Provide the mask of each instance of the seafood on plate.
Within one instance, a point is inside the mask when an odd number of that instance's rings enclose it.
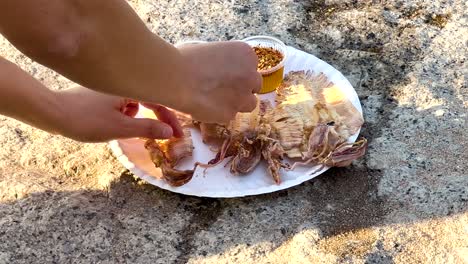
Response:
[[[169,184],[173,186],[180,186],[185,184],[192,179],[195,167],[193,170],[179,170],[175,168],[179,162],[181,160],[192,155],[193,151],[193,145],[189,129],[185,127],[184,130],[184,137],[180,138],[172,138],[168,140],[159,140],[147,139],[145,143],[145,147],[149,152],[151,159],[155,166],[161,169],[162,175]]]
[[[249,174],[263,159],[267,164],[269,173],[277,185],[281,183],[281,170],[293,170],[298,166],[341,167],[350,165],[352,161],[364,155],[367,147],[367,141],[364,137],[355,142],[348,142],[348,138],[358,132],[364,121],[361,113],[357,110],[338,86],[328,80],[324,74],[315,74],[310,71],[294,71],[287,74],[282,83],[276,91],[276,103],[274,107],[269,101],[259,101],[255,110],[249,113],[240,113],[228,124],[209,124],[193,121],[192,125],[201,131],[203,143],[218,146],[215,157],[206,164],[195,162],[193,170],[179,170],[175,168],[181,159],[192,155],[193,145],[188,125],[184,128],[185,137],[179,139],[161,140],[147,140],[145,146],[148,151],[155,166],[161,168],[164,179],[173,186],[180,186],[190,181],[197,166],[207,169],[218,165],[228,158],[227,166],[232,174]],[[286,157],[290,162],[286,163]]]

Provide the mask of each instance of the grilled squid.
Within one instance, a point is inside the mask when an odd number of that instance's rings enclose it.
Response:
[[[367,148],[367,139],[361,139],[354,143],[348,143],[347,139],[352,135],[358,132],[364,121],[362,115],[347,98],[340,88],[333,83],[323,74],[315,74],[309,71],[295,71],[287,74],[277,92],[275,108],[267,101],[259,101],[255,110],[250,113],[240,113],[228,124],[209,124],[191,121],[199,128],[204,144],[213,144],[218,146],[215,157],[206,164],[198,163],[194,164],[206,169],[213,167],[228,159],[227,165],[232,174],[247,174],[253,171],[263,159],[268,165],[268,171],[272,178],[277,184],[281,183],[281,169],[292,170],[298,166],[305,165],[312,165],[341,167],[350,165],[352,161],[363,156]],[[194,170],[179,170],[173,169],[181,159],[192,155],[193,148],[190,133],[187,128],[185,137],[181,139],[174,139],[163,141],[148,140],[146,146],[156,167],[161,168],[164,177],[171,185],[178,186],[185,184],[192,178]],[[285,158],[293,160],[292,166],[286,163]]]
[[[179,170],[175,168],[182,159],[189,157],[193,154],[193,146],[189,129],[184,127],[184,136],[181,138],[173,138],[166,140],[158,140],[148,139],[145,143],[145,147],[149,153],[151,159],[155,166],[161,169],[163,177],[171,186],[182,186],[191,180],[193,176],[195,168],[192,170]]]

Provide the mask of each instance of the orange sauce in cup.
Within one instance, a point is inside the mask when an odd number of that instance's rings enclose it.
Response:
[[[275,49],[267,47],[253,47],[254,50],[258,58],[258,64],[257,69],[262,75],[263,80],[263,84],[261,89],[259,93],[262,94],[272,92],[280,85],[283,80],[284,68],[283,64],[284,56],[281,52]]]

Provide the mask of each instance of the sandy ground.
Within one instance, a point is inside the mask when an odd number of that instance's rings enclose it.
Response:
[[[106,144],[82,144],[37,130],[8,118],[0,118],[0,263],[468,263],[468,155],[467,110],[468,106],[467,69],[468,39],[467,4],[460,0],[372,1],[329,0],[309,1],[217,1],[198,0],[194,1],[129,1],[150,29],[173,43],[187,39],[219,40],[238,39],[256,34],[274,35],[290,45],[307,51],[332,64],[348,78],[359,94],[366,119],[362,134],[370,140],[368,155],[347,168],[334,169],[302,185],[277,193],[241,199],[207,199],[187,197],[160,190],[135,178],[116,161]],[[5,40],[0,38],[0,55],[13,61],[52,89],[66,89],[72,82],[24,57]]]

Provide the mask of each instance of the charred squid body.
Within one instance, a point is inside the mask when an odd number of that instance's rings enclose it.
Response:
[[[285,152],[281,145],[278,141],[271,138],[262,138],[262,157],[267,161],[268,165],[268,170],[269,174],[274,178],[275,183],[280,184],[281,182],[280,173],[280,169],[284,168],[289,170],[289,164],[283,163],[283,159]]]
[[[339,146],[327,156],[324,160],[325,165],[332,167],[342,167],[349,166],[352,162],[354,160],[363,156],[367,148],[367,140],[364,138],[360,140],[353,143],[344,143]]]
[[[195,170],[178,170],[174,168],[183,158],[191,156],[193,152],[193,147],[189,129],[185,127],[184,132],[184,137],[180,138],[175,138],[167,140],[156,140],[148,139],[145,143],[145,147],[148,151],[151,159],[155,166],[155,167],[160,168],[164,179],[171,185],[176,187],[184,185],[192,179]]]
[[[232,152],[238,153],[231,160],[230,172],[234,174],[246,174],[252,171],[259,163],[262,157],[261,152],[261,142],[256,138],[256,134],[254,131],[253,133],[247,134],[242,141],[238,144],[237,148],[238,149]]]
[[[170,163],[166,155],[162,150],[160,146],[153,140],[148,140],[145,145],[146,149],[149,151],[152,161],[155,165],[157,167],[161,169],[164,179],[171,185],[176,187],[181,186],[185,184],[191,180],[193,176],[194,170],[180,170],[174,169],[174,164]]]
[[[268,146],[264,140],[269,133],[269,127],[263,124],[264,115],[272,108],[268,101],[259,101],[257,107],[250,113],[239,113],[228,125],[224,126],[213,124],[200,124],[201,133],[204,142],[212,141],[224,141],[215,158],[206,164],[197,164],[200,166],[206,168],[212,167],[217,165],[227,158],[231,158],[226,166],[229,165],[231,174],[247,174],[253,171],[263,158],[268,157],[271,161],[276,160],[276,156],[272,157],[263,150]],[[270,171],[276,171],[282,166],[277,166],[276,162],[269,162],[276,167]]]
[[[312,132],[309,139],[309,144],[306,152],[302,153],[302,162],[295,162],[290,169],[292,170],[299,165],[308,165],[310,164],[315,165],[319,164],[323,165],[320,169],[324,166],[337,167],[342,167],[350,165],[352,161],[364,155],[367,145],[367,139],[362,139],[354,143],[343,142],[340,138],[339,134],[336,131],[333,123],[327,124],[319,124]]]
[[[208,163],[208,165],[200,164],[199,165],[206,168],[220,164],[225,158],[231,158],[227,165],[229,165],[231,174],[237,174],[244,175],[252,172],[263,159],[268,163],[268,171],[277,184],[281,183],[279,170],[290,167],[282,162],[285,152],[279,141],[270,136],[271,126],[265,122],[264,116],[273,109],[268,101],[260,101],[256,109],[250,113],[241,113],[224,129],[228,132],[224,134],[224,142],[215,158]],[[213,125],[209,125],[210,129],[203,130],[211,133],[204,136],[202,130],[202,138],[219,139],[221,134],[215,131],[220,131],[219,127],[215,129]]]
[[[208,168],[216,166],[229,157],[230,159],[226,166],[230,165],[230,172],[233,174],[246,174],[252,171],[258,164],[261,160],[261,142],[256,137],[256,133],[251,132],[241,138],[239,135],[235,136],[228,136],[224,141],[220,149],[214,158],[206,164],[197,163],[198,166]]]

